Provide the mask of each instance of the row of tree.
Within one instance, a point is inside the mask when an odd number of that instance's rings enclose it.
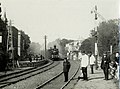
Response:
[[[120,19],[116,19],[114,20],[108,20],[110,21],[100,23],[98,27],[97,26],[97,31],[93,30],[95,29],[91,30],[90,35],[90,37],[89,37],[82,42],[81,45],[80,50],[82,51],[86,51],[84,52],[89,53],[90,51],[94,53],[95,51],[95,42],[97,38],[98,48],[99,55],[102,55],[104,52],[109,51],[110,51],[110,46],[112,46],[112,52],[114,53],[119,51],[119,46],[118,48],[119,42],[119,25]]]
[[[28,48],[28,54],[39,55],[41,52],[41,45],[39,43],[33,42],[29,45],[31,46]]]
[[[21,48],[22,46],[21,50],[21,56],[23,57],[20,57],[24,59],[22,60],[27,60],[23,58],[25,57],[29,54],[28,50],[30,46],[31,42],[29,35],[27,34],[23,31],[21,33],[21,36],[22,34],[21,39],[23,39],[23,41],[21,41]],[[22,45],[22,44],[23,44],[24,45]]]

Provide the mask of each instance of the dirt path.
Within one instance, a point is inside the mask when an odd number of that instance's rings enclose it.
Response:
[[[89,76],[88,74],[89,78],[89,81],[84,81],[81,79],[78,81],[74,88],[75,89],[119,89],[116,85],[113,80],[106,80],[108,81],[104,80],[104,78],[103,71],[101,69],[95,70],[95,73],[94,74],[90,74],[90,70],[88,68],[88,72]]]

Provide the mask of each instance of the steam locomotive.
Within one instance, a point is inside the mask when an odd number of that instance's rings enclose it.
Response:
[[[54,47],[51,51],[51,58],[54,62],[55,61],[59,60],[59,51],[56,47],[56,45],[54,45]]]

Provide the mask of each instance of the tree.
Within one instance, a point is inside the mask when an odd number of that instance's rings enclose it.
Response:
[[[24,44],[26,51],[29,47],[31,42],[30,39],[30,38],[26,33],[25,36],[25,46]]]
[[[67,44],[74,41],[74,40],[63,39],[61,40],[60,40],[59,44],[61,47],[61,54],[65,56],[66,56],[67,52],[65,48],[66,44]]]
[[[24,31],[22,31],[22,43],[23,45],[21,46],[25,47],[23,49],[24,53],[24,57],[26,55],[28,55],[27,51],[30,46],[31,40],[30,42],[30,38],[27,34],[26,35]]]
[[[115,21],[117,20],[113,21],[115,20],[110,20],[107,22],[103,22],[99,25],[98,30],[98,50],[99,48],[100,55],[104,53],[102,52],[109,51],[110,51],[110,45],[114,46],[113,47],[113,52],[114,52],[118,51],[118,47],[119,37],[118,32],[119,34],[118,23],[117,25]]]
[[[38,43],[32,42],[30,45],[29,49],[28,50],[28,54],[39,55],[41,52],[40,48],[41,50],[41,45]]]
[[[110,45],[112,45],[113,53],[118,52],[119,50],[118,43],[119,45],[119,31],[118,24],[120,21],[119,19],[114,19],[116,20],[108,20],[110,21],[100,23],[96,32],[94,29],[90,31],[90,37],[84,40],[81,44],[80,50],[82,51],[86,51],[87,54],[89,51],[90,51],[94,53],[94,46],[96,37],[97,37],[98,45],[99,56],[100,54],[101,56],[104,52],[109,51],[110,51]]]
[[[82,53],[84,50],[87,55],[89,52],[95,53],[94,52],[94,43],[95,41],[93,37],[90,37],[86,39],[81,43],[80,49]]]

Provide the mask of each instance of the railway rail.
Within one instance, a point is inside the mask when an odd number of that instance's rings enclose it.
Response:
[[[45,86],[56,79],[60,77],[62,77],[63,73],[64,72],[60,72],[60,73],[48,80],[43,83],[35,88],[33,89],[47,89],[49,88],[44,88],[44,86]],[[80,69],[80,65],[77,69],[68,81],[69,82],[67,82],[62,85],[63,86],[58,89],[64,89],[70,82],[75,76],[79,70]],[[57,89],[59,88],[55,88],[53,89]]]
[[[16,74],[20,73],[31,70],[36,70],[37,67],[32,67],[30,68],[21,70],[7,74],[6,75],[6,71],[5,74],[0,76],[0,79],[4,77],[10,76]],[[50,61],[50,62],[44,65],[39,67],[38,65],[38,69],[41,69],[46,67],[54,63],[54,61]]]
[[[79,66],[75,73],[73,75],[68,81],[69,82],[67,82],[59,89],[64,89],[70,82],[76,75],[78,72],[80,68],[80,66]]]
[[[55,63],[52,62],[44,66],[30,69],[22,71],[7,75],[1,78],[0,79],[0,88],[2,88],[10,85],[18,82],[26,79],[36,75],[44,72],[53,68],[58,65],[59,65],[59,62],[55,62]]]
[[[54,79],[59,77],[59,76],[63,74],[63,72],[60,72],[59,74],[53,77],[42,84],[36,87],[35,89],[39,89],[46,85],[50,82],[54,80]]]

